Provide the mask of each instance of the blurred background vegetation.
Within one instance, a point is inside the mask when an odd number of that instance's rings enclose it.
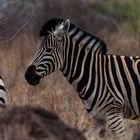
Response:
[[[16,37],[14,34],[18,32],[22,34],[23,32],[34,37],[35,41],[38,39],[38,35],[40,28],[44,22],[51,18],[58,17],[66,18],[70,18],[71,22],[83,28],[88,32],[96,35],[102,38],[107,44],[109,49],[109,53],[114,53],[124,55],[140,55],[139,43],[140,29],[139,27],[140,23],[140,0],[74,0],[76,1],[66,0],[68,1],[62,0],[55,1],[49,0],[39,0],[41,1],[33,0],[2,0],[0,3],[0,42],[6,41],[10,39],[11,40]],[[115,45],[114,42],[118,42]]]
[[[121,26],[125,29],[125,31],[129,32],[133,32],[137,34],[140,34],[140,27],[139,29],[140,23],[140,0],[119,0],[115,1],[111,0],[108,0],[104,1],[100,1],[96,3],[91,5],[89,3],[89,7],[91,7],[95,12],[100,13],[104,15],[115,19],[120,25]]]
[[[89,140],[99,139],[95,134],[93,130],[93,126],[91,122],[91,118],[85,113],[84,108],[80,101],[80,100],[75,91],[68,83],[64,78],[60,72],[58,71],[43,79],[39,85],[35,87],[28,85],[24,78],[24,74],[34,55],[37,45],[38,35],[40,28],[48,19],[56,17],[70,18],[71,22],[79,26],[88,32],[95,35],[99,37],[106,42],[108,49],[108,53],[114,54],[127,55],[140,55],[140,0],[74,0],[76,1],[68,0],[0,0],[0,5],[0,73],[3,77],[6,86],[8,103],[10,105],[23,105],[27,104],[32,105],[37,105],[45,108],[58,114],[62,120],[70,126],[78,128],[86,134]],[[129,138],[131,138],[131,134],[136,132],[140,129],[136,127],[134,129],[132,124],[128,121],[128,130]]]

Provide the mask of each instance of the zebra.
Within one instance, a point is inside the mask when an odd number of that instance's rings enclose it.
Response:
[[[111,131],[114,137],[120,137],[125,136],[125,126],[124,119],[135,119],[139,118],[140,114],[140,56],[131,57],[133,56],[123,56],[107,54],[107,46],[103,40],[96,36],[90,34],[85,31],[81,28],[71,23],[69,19],[54,18],[47,21],[42,27],[40,31],[40,39],[38,47],[35,55],[31,63],[27,69],[25,73],[25,78],[29,84],[34,86],[38,84],[42,78],[48,75],[58,69],[60,70],[69,82],[76,90],[86,110],[93,116],[97,123],[97,126],[101,126],[99,133],[101,136],[105,136],[106,128]]]
[[[0,77],[0,107],[5,107],[6,101],[6,92],[4,82],[1,76]]]

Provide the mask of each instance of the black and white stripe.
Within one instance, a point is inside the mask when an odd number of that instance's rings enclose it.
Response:
[[[2,77],[0,75],[0,105],[3,105],[1,106],[5,105],[6,101],[6,93],[4,83]]]
[[[40,79],[45,76],[51,73],[57,69],[60,69],[69,82],[73,85],[86,108],[88,112],[90,112],[98,121],[103,120],[107,126],[112,132],[115,136],[120,136],[125,135],[123,118],[135,119],[140,116],[140,56],[133,57],[125,56],[121,56],[106,54],[106,46],[104,42],[95,36],[91,35],[75,25],[71,24],[69,20],[56,19],[52,19],[47,22],[42,28],[40,34],[42,38],[38,49],[32,64],[28,68],[25,75],[26,79],[30,84],[34,85],[38,84]]]

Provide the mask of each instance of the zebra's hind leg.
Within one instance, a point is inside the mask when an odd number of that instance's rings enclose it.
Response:
[[[123,118],[121,115],[121,114],[118,113],[114,114],[116,113],[111,113],[107,115],[107,121],[106,119],[107,123],[107,127],[111,130],[112,133],[115,137],[117,139],[124,138],[122,139],[126,138],[125,132],[125,128]]]

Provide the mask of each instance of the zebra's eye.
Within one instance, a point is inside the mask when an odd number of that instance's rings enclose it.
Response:
[[[53,49],[51,48],[47,48],[47,52],[50,53],[51,53]]]

